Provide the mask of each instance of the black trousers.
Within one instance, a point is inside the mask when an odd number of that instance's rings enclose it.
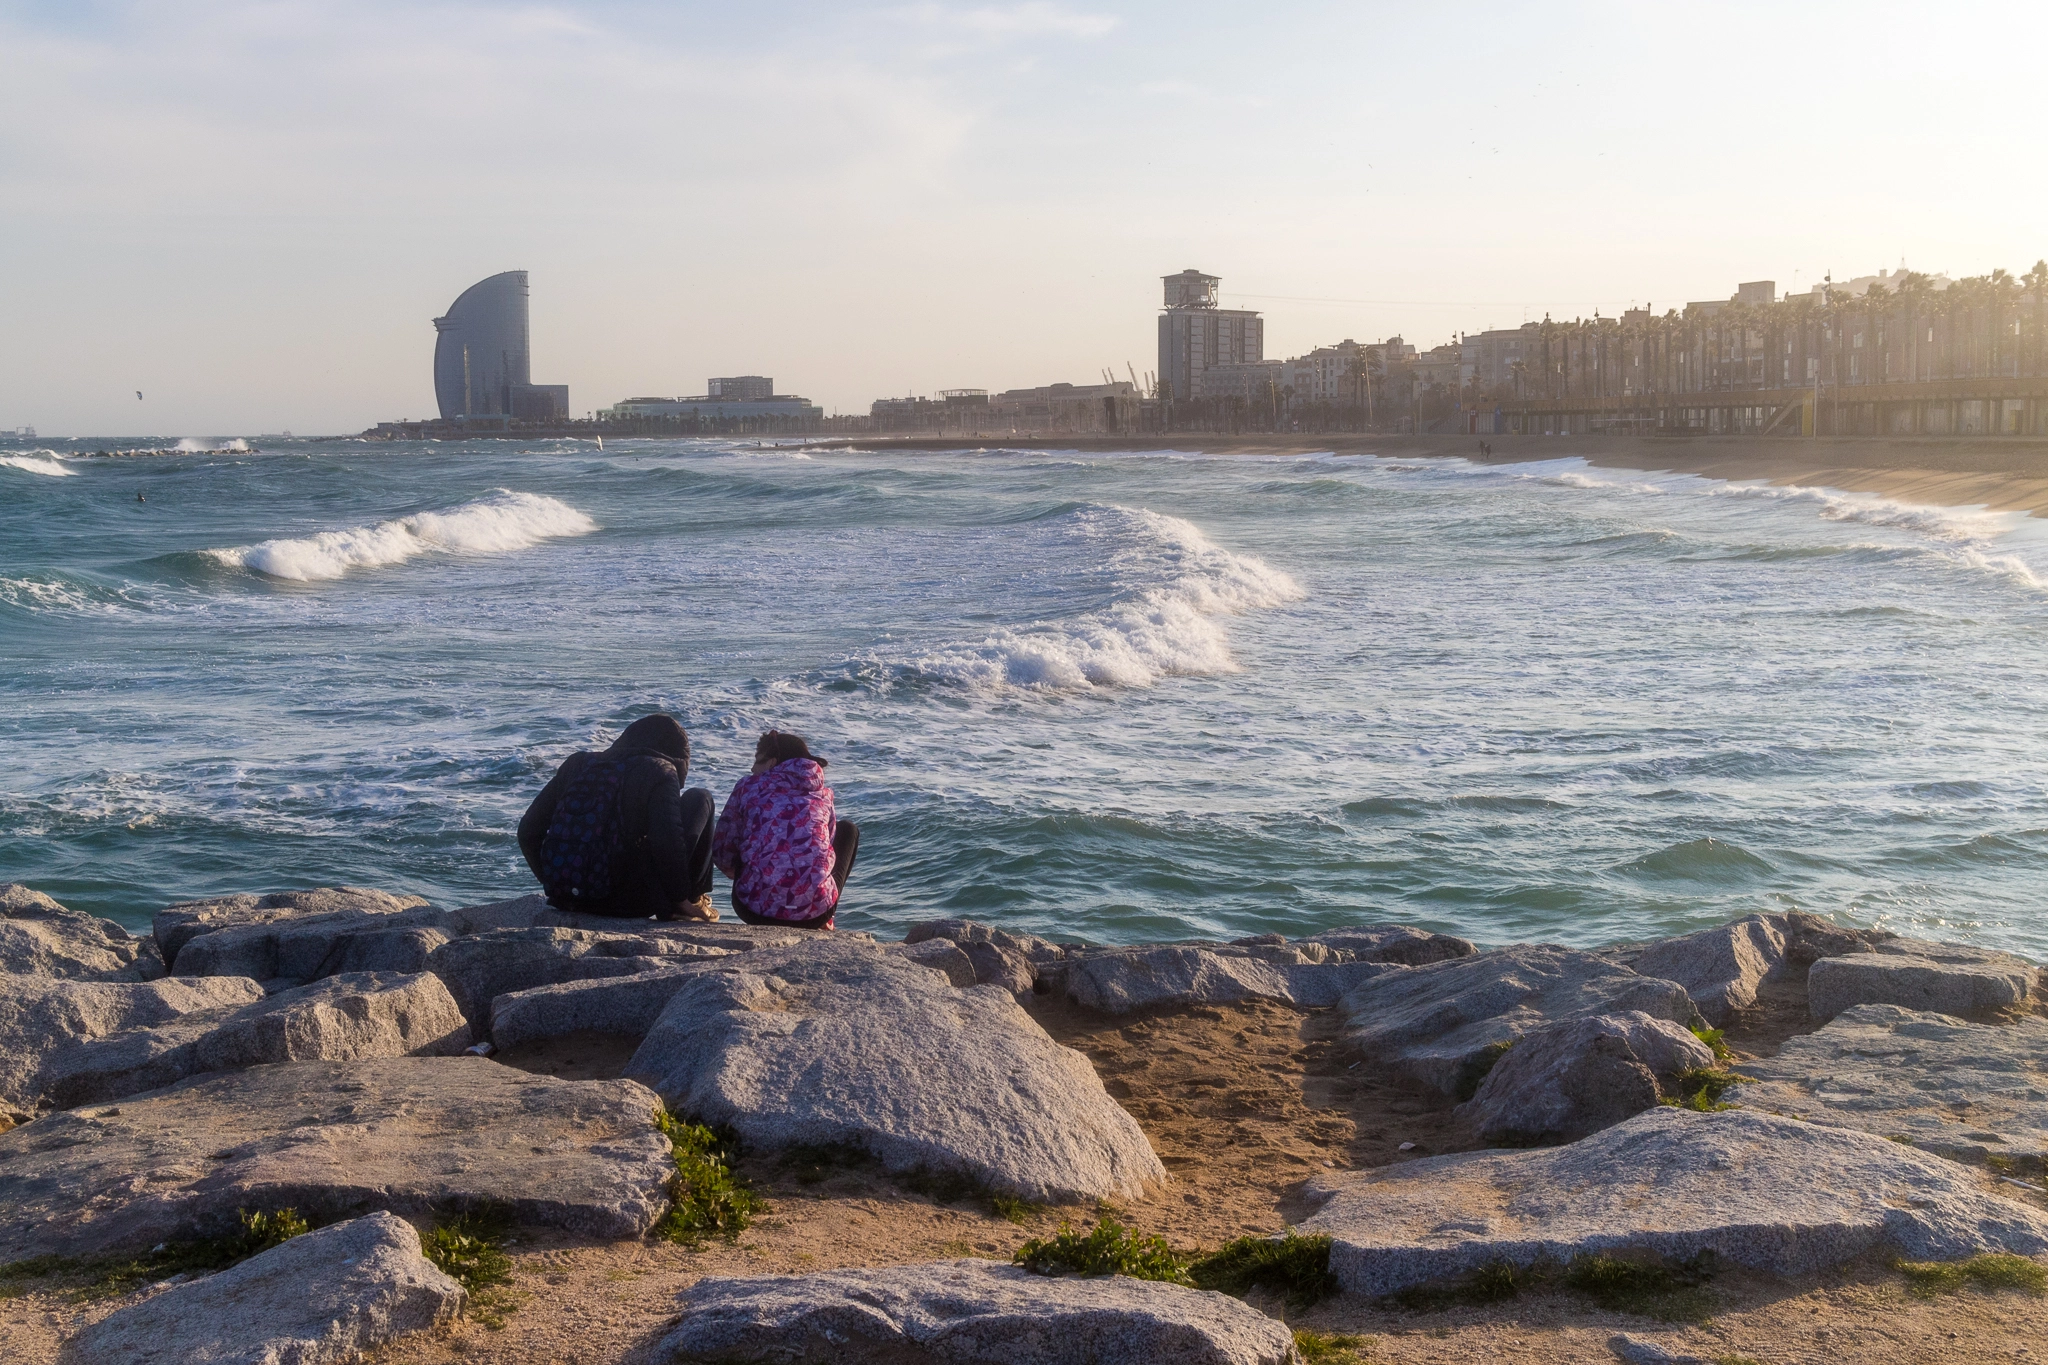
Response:
[[[835,859],[832,874],[835,883],[842,895],[857,855],[860,833],[858,826],[850,820],[840,819],[837,824],[833,840]],[[766,926],[824,928],[830,925],[836,913],[836,904],[833,911],[809,920],[793,921],[761,916],[747,909],[740,901],[735,887],[733,906],[736,916],[744,923]]]
[[[663,886],[646,840],[625,849],[612,897],[602,902],[582,902],[562,907],[582,913],[621,918],[646,918],[672,912],[677,905],[711,893],[713,872],[711,851],[715,804],[710,792],[702,788],[685,788],[681,798],[681,829],[673,833],[650,833],[649,838],[680,839],[681,862],[687,870],[687,884],[680,888]]]

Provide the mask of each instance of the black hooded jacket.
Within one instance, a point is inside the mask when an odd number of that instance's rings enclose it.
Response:
[[[709,891],[708,819],[694,807],[708,804],[708,792],[684,793],[690,755],[687,734],[673,717],[659,713],[634,720],[606,752],[608,757],[625,758],[618,799],[626,866],[615,870],[615,888],[611,905],[566,905],[560,908],[620,914],[655,914]],[[598,755],[585,751],[569,756],[530,806],[518,825],[518,842],[529,868],[541,879],[540,850],[560,797],[583,766]]]

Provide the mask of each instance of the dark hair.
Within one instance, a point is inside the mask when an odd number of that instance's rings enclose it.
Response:
[[[686,773],[690,758],[689,742],[683,727],[671,716],[664,713],[654,713],[633,721],[610,747],[617,752],[649,751],[671,759]]]
[[[766,760],[777,764],[791,759],[802,758],[811,759],[823,767],[827,761],[811,753],[805,740],[799,735],[778,730],[770,730],[761,735],[756,745],[755,762]]]

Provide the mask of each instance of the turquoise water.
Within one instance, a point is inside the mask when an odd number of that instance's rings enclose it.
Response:
[[[511,830],[554,764],[656,706],[681,717],[698,751],[693,777],[723,798],[768,725],[808,734],[865,838],[841,925],[885,931],[950,913],[1096,942],[1241,934],[1396,919],[1494,942],[1604,943],[1785,907],[2048,955],[2048,786],[2043,780],[2048,544],[2024,518],[1587,468],[1577,459],[1483,469],[1457,461],[977,452],[931,455],[755,450],[718,442],[297,444],[126,460],[72,458],[98,442],[0,445],[0,874],[138,927],[163,903],[224,892],[353,882],[467,904],[530,890]]]

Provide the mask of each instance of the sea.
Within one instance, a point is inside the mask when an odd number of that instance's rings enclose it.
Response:
[[[1607,945],[1786,909],[2048,957],[2048,537],[2033,519],[1832,491],[1592,468],[1560,437],[1557,458],[1512,466],[1364,455],[1242,456],[1000,449],[883,453],[725,440],[408,443],[185,440],[173,454],[94,459],[105,440],[0,442],[0,875],[140,930],[163,905],[216,894],[348,884],[415,893],[452,908],[531,892],[514,826],[557,763],[655,709],[674,713],[693,738],[691,779],[723,801],[767,727],[805,734],[863,840],[838,923],[885,936],[942,915],[1094,944],[1311,932],[1352,923],[1408,923],[1492,943]]]

